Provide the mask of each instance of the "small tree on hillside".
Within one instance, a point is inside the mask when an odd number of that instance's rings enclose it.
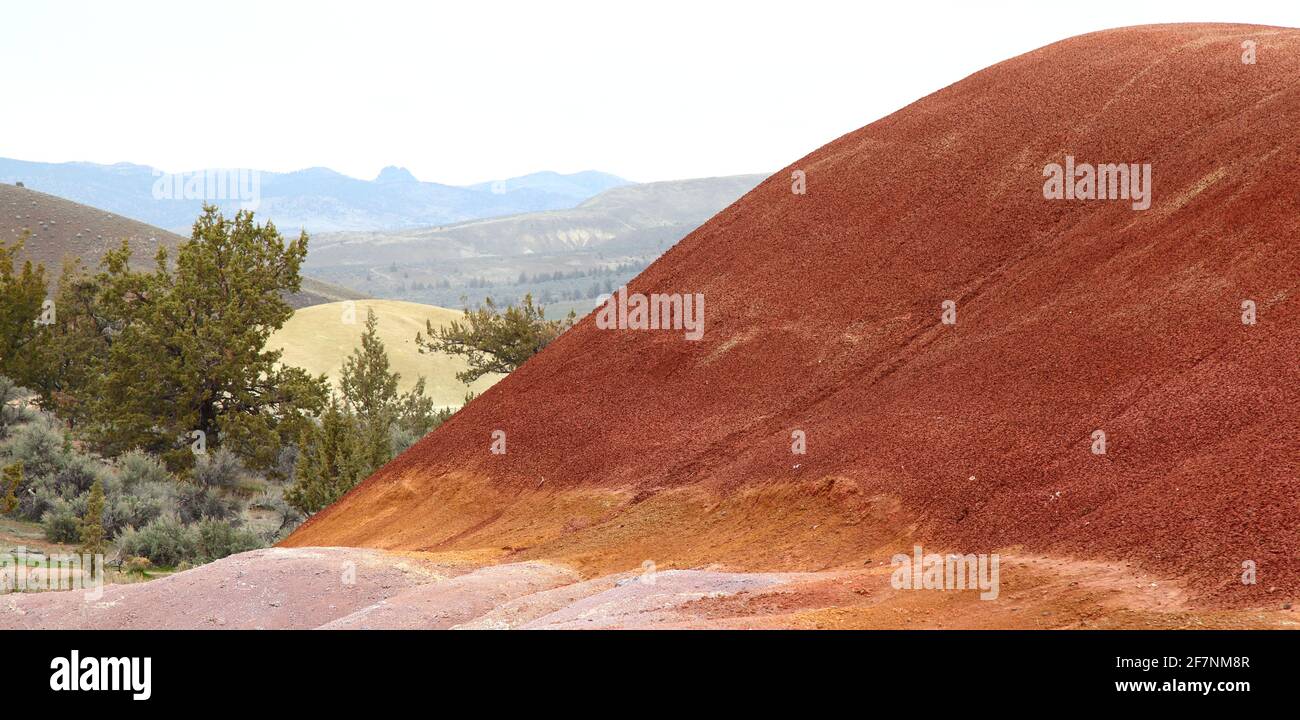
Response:
[[[397,418],[398,385],[401,375],[392,371],[384,345],[378,336],[378,319],[371,308],[368,312],[361,343],[345,361],[340,374],[340,387],[344,402],[360,426],[362,452],[368,471],[377,468],[392,458],[390,431]]]
[[[359,424],[347,408],[335,398],[331,398],[321,418],[320,427],[305,430],[299,440],[299,458],[295,468],[294,484],[284,492],[284,498],[292,506],[305,514],[312,514],[331,504],[354,486],[368,471],[366,453],[359,439]]]
[[[106,535],[103,523],[103,514],[105,501],[102,480],[96,479],[90,490],[86,511],[82,518],[80,529],[81,552],[92,555],[101,555],[105,552],[106,544]],[[95,564],[91,563],[92,578],[94,572]]]
[[[468,384],[489,373],[511,373],[575,323],[576,315],[572,310],[563,320],[545,320],[543,307],[535,306],[529,293],[518,307],[510,305],[500,312],[491,297],[475,310],[465,309],[463,320],[454,321],[443,327],[435,328],[430,320],[426,322],[427,337],[417,332],[416,343],[421,353],[443,353],[465,357],[470,369],[456,374],[457,379]]]
[[[0,476],[0,514],[8,514],[17,509],[19,502],[16,494],[24,478],[22,461],[4,467],[3,472]]]
[[[306,514],[317,512],[335,501],[365,477],[392,459],[395,449],[403,449],[444,420],[447,414],[433,410],[433,401],[425,395],[425,381],[420,377],[411,391],[398,394],[400,374],[392,371],[385,347],[378,335],[378,317],[369,310],[360,344],[345,361],[340,376],[340,395],[329,400],[319,427],[311,427],[301,435],[294,483],[283,496],[290,505]]]
[[[425,395],[425,379],[421,376],[410,391],[399,394],[397,389],[402,375],[391,370],[385,346],[378,336],[378,320],[374,312],[369,310],[361,344],[343,364],[340,381],[342,400],[359,425],[360,442],[367,467],[366,474],[385,464],[400,450],[435,427],[444,416],[434,410],[433,400]],[[394,437],[404,438],[399,444]]]
[[[59,282],[55,303],[58,310],[52,324],[46,328],[46,336],[38,346],[39,360],[30,373],[29,385],[37,394],[41,408],[52,411],[74,428],[80,425],[94,405],[88,401],[94,397],[93,386],[102,372],[115,334],[113,318],[108,317],[100,299],[102,290],[99,279],[86,273],[78,259],[65,263]]]
[[[44,267],[24,261],[19,270],[15,264],[29,234],[24,233],[23,238],[10,247],[0,240],[0,374],[8,375],[20,384],[30,386],[29,380],[33,371],[40,364],[34,356],[35,345],[44,328],[37,322],[42,319],[47,290]]]
[[[450,416],[449,411],[435,410],[433,399],[425,395],[425,378],[419,377],[412,390],[402,395],[397,401],[397,425],[401,431],[418,439]]]

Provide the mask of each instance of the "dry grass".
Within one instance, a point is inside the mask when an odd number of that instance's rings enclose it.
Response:
[[[439,406],[460,406],[468,389],[480,393],[501,378],[496,375],[482,377],[468,387],[455,378],[455,374],[466,369],[465,361],[451,356],[420,354],[415,343],[416,332],[424,332],[427,320],[439,326],[461,317],[461,312],[434,306],[394,300],[359,300],[355,302],[354,323],[345,322],[348,302],[336,302],[299,309],[287,323],[268,340],[268,348],[285,350],[282,360],[287,365],[300,367],[313,374],[327,374],[336,387],[344,360],[359,346],[368,310],[373,310],[379,320],[378,331],[387,351],[392,369],[401,374],[399,389],[409,390],[420,375],[426,378],[426,393]]]

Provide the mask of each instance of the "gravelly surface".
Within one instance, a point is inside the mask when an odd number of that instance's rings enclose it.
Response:
[[[371,550],[347,548],[319,548],[287,549],[274,548],[244,553],[147,583],[105,586],[102,597],[95,600],[79,591],[11,594],[0,596],[0,628],[121,628],[197,629],[313,628],[416,587],[466,572],[467,568],[439,565]]]
[[[983,602],[977,592],[902,591],[891,588],[889,563],[813,573],[730,572],[709,568],[617,573],[586,579],[561,564],[535,561],[482,565],[460,556],[419,555],[344,548],[302,548],[252,551],[152,582],[107,588],[100,599],[87,601],[80,592],[0,595],[0,628],[140,628],[539,629],[933,627],[1273,627],[1300,628],[1294,610],[1197,612],[1186,606],[1187,593],[1178,583],[1145,576],[1121,565],[1032,556],[1005,560],[999,601]]]
[[[577,582],[580,578],[572,570],[544,563],[517,563],[482,568],[463,575],[405,590],[395,596],[357,610],[324,625],[323,629],[444,629],[456,624],[473,620],[505,602],[534,593]]]
[[[684,621],[684,606],[700,600],[715,600],[745,592],[754,592],[797,581],[807,576],[799,574],[771,573],[731,573],[691,570],[666,570],[649,575],[621,578],[611,588],[577,600],[567,606],[521,625],[522,629],[589,629],[670,627]]]

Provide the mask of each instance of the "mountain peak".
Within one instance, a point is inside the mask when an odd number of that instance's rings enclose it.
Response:
[[[405,168],[397,166],[388,166],[383,168],[375,179],[376,183],[415,183],[419,181]]]

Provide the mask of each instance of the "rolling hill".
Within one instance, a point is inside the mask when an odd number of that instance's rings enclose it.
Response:
[[[268,339],[267,349],[283,349],[282,363],[307,369],[312,375],[327,374],[336,387],[344,360],[358,347],[368,311],[373,309],[378,319],[378,332],[385,345],[392,369],[400,374],[399,391],[409,391],[420,375],[426,378],[426,394],[440,407],[460,407],[468,390],[481,393],[498,380],[499,376],[484,376],[468,387],[455,378],[455,374],[467,368],[463,360],[449,356],[420,354],[414,342],[416,334],[425,332],[427,320],[438,326],[461,318],[460,312],[432,306],[389,300],[361,300],[353,303],[341,302],[322,304],[297,310],[289,321]]]
[[[608,190],[573,208],[463,222],[452,225],[392,232],[322,233],[310,262],[316,266],[379,265],[394,261],[417,264],[470,257],[529,255],[595,249],[601,247],[641,250],[661,250],[661,242],[679,232],[687,233],[765,179],[761,174],[628,185]]]
[[[797,570],[862,567],[916,543],[944,553],[1007,552],[1046,565],[1083,557],[1091,569],[1068,584],[1091,583],[1122,568],[1139,568],[1176,592],[1176,602],[1274,608],[1300,591],[1296,482],[1300,469],[1300,305],[1297,230],[1300,29],[1197,24],[1132,27],[1072,38],[999,63],[828,144],[786,167],[678,243],[628,285],[631,293],[702,293],[708,300],[703,339],[691,342],[680,332],[600,329],[591,315],[446,423],[296,531],[284,545],[494,553],[502,561],[553,561],[591,576],[643,566]],[[1080,162],[1148,165],[1155,177],[1149,210],[1126,200],[1054,199],[1043,185],[1051,166]],[[984,605],[986,615],[1017,603],[1023,577],[1008,571],[1001,601]],[[1259,64],[1240,62],[1244,40],[1258,42]],[[508,435],[509,453],[487,452],[496,429]],[[807,194],[792,193],[793,172],[806,172]],[[1258,568],[1259,583],[1242,582],[1245,563]]]
[[[45,265],[48,278],[57,281],[65,260],[79,259],[86,270],[94,271],[107,250],[127,239],[132,250],[132,264],[138,267],[152,267],[154,255],[160,246],[174,247],[184,239],[180,236],[116,214],[29,189],[0,183],[0,238],[11,245],[29,231],[30,235],[24,246],[23,258]],[[303,277],[301,291],[287,298],[292,306],[301,307],[322,303],[361,298],[362,294],[315,278]]]
[[[307,265],[311,273],[369,295],[460,307],[464,295],[472,305],[487,296],[506,301],[531,293],[559,313],[573,306],[584,313],[594,306],[597,296],[622,284],[695,228],[759,183],[761,174],[627,185],[610,189],[571,209],[522,214],[408,231],[324,234],[316,238]]]

